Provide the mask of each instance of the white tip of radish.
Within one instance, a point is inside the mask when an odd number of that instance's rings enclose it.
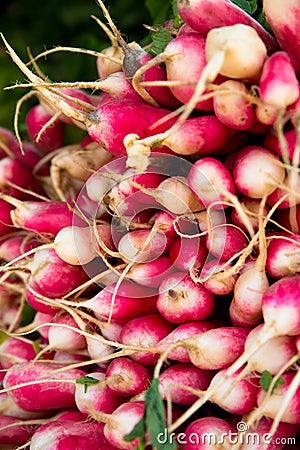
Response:
[[[249,26],[241,24],[235,24],[237,25],[215,28],[209,31],[206,40],[206,56],[208,63],[218,51],[224,51],[224,61],[220,70],[220,74],[235,79],[251,78],[257,76],[260,72],[267,55],[267,49],[255,30]]]
[[[91,232],[89,228],[83,228],[75,226],[68,226],[59,231],[55,238],[54,243],[54,247],[57,254],[62,260],[70,264],[75,265],[82,265],[86,264],[90,262],[96,257],[97,257],[97,253],[92,239]]]

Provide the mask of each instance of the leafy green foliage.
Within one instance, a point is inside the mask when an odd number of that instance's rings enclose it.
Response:
[[[88,376],[82,376],[76,380],[76,384],[80,384],[84,385],[84,393],[86,393],[89,386],[94,385],[99,383],[99,380],[95,378]]]
[[[136,425],[130,433],[124,437],[124,441],[131,441],[139,437],[144,444],[146,441],[146,434],[148,431],[150,438],[150,442],[153,447],[158,450],[174,450],[176,447],[174,443],[168,438],[166,443],[161,443],[158,438],[159,434],[166,430],[166,424],[163,401],[159,392],[158,383],[158,379],[154,378],[150,386],[145,395],[145,408],[143,417]]]
[[[151,48],[150,46],[149,52],[151,55],[155,56],[163,52],[167,44],[173,39],[171,33],[165,28],[160,28],[158,31],[151,33],[152,43]]]
[[[2,344],[9,338],[9,334],[7,334],[4,330],[0,330],[0,345]]]
[[[272,375],[269,371],[266,370],[262,372],[260,380],[260,385],[265,392],[268,392],[269,389],[273,380],[273,376]],[[285,383],[283,378],[281,377],[280,376],[274,385],[271,391],[271,394],[273,394],[275,390],[278,386],[282,386]]]
[[[231,1],[248,13],[251,14],[255,13],[255,10],[256,12],[258,6],[257,4],[257,0],[233,0]]]

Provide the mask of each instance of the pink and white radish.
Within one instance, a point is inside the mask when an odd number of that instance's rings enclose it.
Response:
[[[159,353],[153,350],[161,340],[169,334],[173,330],[174,326],[159,314],[149,314],[144,316],[129,320],[123,328],[120,335],[120,342],[129,346],[139,347],[144,350],[134,352],[130,357],[135,361],[146,366],[154,366],[159,358]],[[150,347],[152,351],[147,351],[147,347]]]
[[[278,48],[277,44],[273,37],[270,33],[248,14],[231,1],[225,0],[218,1],[217,3],[212,0],[192,0],[187,3],[183,0],[178,0],[177,3],[178,7],[178,11],[185,23],[202,35],[206,35],[212,29],[237,24],[242,24],[247,25],[255,29],[267,47],[268,51],[272,52]]]
[[[206,290],[203,286],[196,284],[189,276],[181,272],[177,272],[164,280],[159,287],[159,292],[156,306],[161,315],[169,321],[173,323],[183,323],[195,320],[202,320],[207,318],[212,315],[215,306],[214,295]]]
[[[118,396],[127,397],[136,395],[147,389],[150,383],[152,377],[150,371],[146,367],[127,357],[119,357],[121,358],[116,358],[109,363],[105,373],[105,378],[107,382],[107,385],[111,391]]]
[[[52,364],[44,362],[27,362],[16,364],[7,371],[3,381],[4,389],[9,390],[16,404],[22,408],[29,411],[40,411],[52,409],[73,408],[76,406],[75,401],[75,381],[86,373],[78,369],[67,369],[52,376],[51,375],[52,370],[63,368],[65,366],[58,364]]]

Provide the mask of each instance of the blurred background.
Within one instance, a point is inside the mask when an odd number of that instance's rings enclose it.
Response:
[[[106,35],[96,22],[90,15],[97,16],[105,22],[100,8],[95,0],[1,0],[0,21],[0,30],[13,48],[25,62],[29,60],[27,49],[28,47],[34,56],[46,49],[50,49],[59,45],[85,48],[99,51],[110,45]],[[145,0],[145,6],[142,0],[106,0],[106,4],[114,21],[126,40],[142,42],[147,40],[148,32],[142,24],[152,24],[155,20],[155,14],[169,4],[168,0]],[[39,66],[53,81],[84,81],[97,79],[96,58],[88,55],[61,52],[49,55],[46,59],[39,60]],[[26,81],[24,76],[6,52],[2,40],[0,40],[0,125],[13,130],[13,117],[17,100],[28,91],[23,88],[5,91],[3,87]],[[21,127],[26,112],[35,101],[32,99],[21,107],[20,121]]]

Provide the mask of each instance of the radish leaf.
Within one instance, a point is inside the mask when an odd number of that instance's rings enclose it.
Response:
[[[84,393],[88,392],[87,391],[88,386],[97,384],[98,382],[99,384],[99,380],[95,378],[93,378],[89,376],[83,376],[76,380],[76,384],[83,384],[84,386]]]
[[[256,11],[258,6],[257,4],[257,0],[232,0],[233,2],[234,3],[246,12],[250,14],[252,14]]]
[[[167,442],[163,443],[159,442],[158,437],[162,432],[166,432],[166,425],[163,401],[159,392],[158,383],[158,379],[154,378],[149,388],[145,394],[145,407],[143,417],[136,425],[131,432],[124,437],[124,441],[131,441],[140,436],[143,442],[146,442],[146,432],[149,431],[151,445],[157,450],[175,450],[176,446],[171,440],[167,432]]]
[[[273,376],[272,375],[269,371],[266,370],[262,372],[261,377],[259,382],[261,387],[262,387],[265,392],[269,392],[268,391],[273,380]],[[271,394],[273,394],[275,389],[279,386],[284,385],[284,380],[281,376],[276,382],[273,387],[271,391]]]

